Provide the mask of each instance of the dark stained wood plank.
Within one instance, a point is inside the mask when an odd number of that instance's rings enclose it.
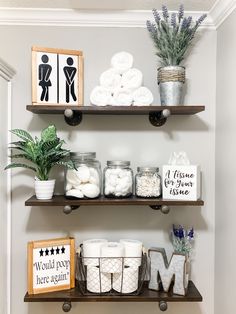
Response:
[[[160,291],[159,292],[150,290],[147,288],[147,284],[145,283],[141,294],[137,296],[132,296],[118,295],[114,296],[110,295],[100,295],[102,296],[92,295],[86,296],[81,294],[77,288],[69,290],[46,293],[34,295],[29,295],[27,292],[24,298],[24,302],[63,302],[67,301],[72,302],[157,302],[161,301],[172,302],[202,302],[202,297],[200,293],[192,281],[189,282],[188,290],[186,296],[173,295],[172,289],[167,293]]]
[[[63,114],[65,109],[71,109],[80,112],[84,114],[99,115],[141,115],[148,114],[152,112],[157,112],[161,111],[166,108],[170,110],[172,115],[192,115],[201,112],[205,110],[205,106],[200,105],[168,106],[133,106],[129,107],[121,106],[107,106],[103,107],[93,106],[66,106],[56,105],[58,106],[52,105],[42,105],[28,105],[27,110],[37,114]]]
[[[99,198],[95,199],[68,199],[63,195],[56,195],[50,200],[39,200],[34,196],[30,197],[25,203],[26,206],[63,206],[67,205],[76,206],[82,206],[80,205],[87,206],[94,205],[98,206],[111,205],[133,205],[150,206],[159,205],[180,206],[204,206],[204,200],[190,201],[169,200],[157,199],[150,199],[138,198],[134,196],[130,198],[118,199],[110,199],[103,196]]]

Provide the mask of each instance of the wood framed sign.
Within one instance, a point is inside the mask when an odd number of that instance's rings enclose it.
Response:
[[[48,48],[38,47],[32,46],[32,104],[35,105],[79,105],[83,104],[83,51]]]
[[[28,244],[28,293],[33,294],[70,289],[75,286],[75,242],[73,238],[61,238],[57,239],[46,240],[30,242]]]

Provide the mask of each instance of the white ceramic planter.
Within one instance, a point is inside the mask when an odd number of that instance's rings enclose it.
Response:
[[[45,181],[35,180],[35,191],[36,197],[37,199],[46,200],[51,199],[53,195],[55,184],[55,180],[49,180]]]

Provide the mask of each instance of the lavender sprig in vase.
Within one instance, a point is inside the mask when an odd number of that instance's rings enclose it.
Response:
[[[178,11],[170,14],[166,6],[162,6],[162,11],[158,12],[155,8],[153,11],[154,21],[148,20],[146,24],[148,30],[156,48],[156,54],[160,60],[161,66],[158,70],[158,83],[160,90],[161,105],[179,105],[182,103],[183,87],[185,80],[185,67],[181,66],[182,61],[183,61],[190,46],[197,30],[206,17],[205,13],[194,22],[192,16],[184,17],[184,6],[181,4]]]
[[[185,277],[187,282],[189,281],[191,264],[190,263],[192,254],[194,238],[194,231],[193,227],[189,229],[184,229],[184,227],[180,225],[178,226],[173,225],[172,231],[171,234],[174,251],[176,253],[184,254],[186,256]]]

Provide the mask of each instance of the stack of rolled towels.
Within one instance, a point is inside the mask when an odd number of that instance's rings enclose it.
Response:
[[[141,71],[133,67],[133,57],[130,53],[126,52],[119,52],[114,55],[111,60],[111,68],[102,73],[100,77],[100,85],[95,87],[92,91],[90,96],[90,100],[92,105],[101,106],[111,105],[112,106],[147,106],[153,104],[153,96],[151,91],[147,87],[142,86],[143,82],[143,75]]]
[[[121,239],[120,242],[109,242],[105,239],[91,239],[83,242],[83,262],[87,269],[87,290],[93,293],[102,293],[111,291],[112,289],[117,292],[126,294],[135,292],[138,288],[139,270],[141,263],[143,247],[142,242],[137,240],[125,239]]]

